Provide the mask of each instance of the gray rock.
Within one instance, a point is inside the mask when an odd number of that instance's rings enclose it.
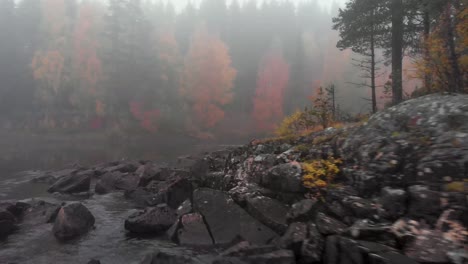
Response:
[[[240,237],[253,243],[264,244],[276,237],[276,233],[252,217],[234,202],[226,193],[211,189],[202,188],[195,190],[193,196],[194,210],[203,215],[216,245],[225,245],[229,244]]]
[[[206,225],[204,224],[203,216],[197,213],[193,213],[191,214],[186,214],[181,217],[180,226],[177,232],[177,240],[180,245],[189,246],[211,246],[214,242],[210,235]]]
[[[95,218],[87,208],[83,204],[79,203],[72,203],[61,207],[58,213],[54,223],[53,230],[52,230],[55,237],[60,240],[69,240],[77,237],[82,235],[86,233],[93,228],[95,222]]]
[[[290,163],[282,164],[272,167],[266,174],[262,176],[261,183],[262,186],[276,191],[295,193],[300,193],[305,192],[305,188],[302,182],[302,170],[300,164],[296,162],[292,162]]]
[[[140,234],[163,234],[167,230],[175,223],[177,219],[177,215],[175,211],[165,204],[162,204],[155,207],[150,207],[142,211],[132,214],[125,222],[125,229],[133,233]]]
[[[304,199],[292,205],[291,208],[287,214],[286,217],[290,222],[295,222],[297,221],[302,222],[306,222],[311,220],[315,217],[318,207],[318,200],[316,199]]]
[[[47,191],[52,193],[54,192],[65,193],[77,193],[88,192],[90,188],[91,180],[91,175],[87,174],[71,174],[61,178],[52,185]]]
[[[289,210],[289,207],[282,203],[274,199],[269,198],[264,196],[259,196],[247,199],[247,211],[258,220],[265,225],[269,227],[274,230],[280,234],[282,234],[287,230],[287,225],[286,216]]]
[[[341,234],[345,232],[347,228],[347,227],[344,223],[340,222],[340,221],[328,216],[323,213],[318,213],[316,217],[315,223],[316,223],[318,231],[323,235],[328,236],[328,235]]]
[[[382,207],[385,211],[384,215],[386,219],[395,220],[404,215],[406,211],[407,197],[406,191],[401,189],[394,189],[390,187],[386,187],[382,189],[381,194],[379,200],[382,205]]]

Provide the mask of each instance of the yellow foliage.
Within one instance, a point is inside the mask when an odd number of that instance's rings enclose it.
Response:
[[[330,157],[327,159],[313,160],[313,161],[301,163],[303,171],[304,169],[303,183],[306,188],[315,189],[322,189],[328,187],[331,183],[335,177],[340,171],[338,166],[343,162],[339,159],[337,159]]]
[[[461,181],[457,181],[445,185],[445,190],[449,192],[464,192],[466,190],[465,186],[465,182]]]
[[[300,129],[303,116],[303,112],[298,110],[296,112],[289,116],[285,117],[275,132],[278,136],[285,136],[292,135],[298,132],[301,128]]]

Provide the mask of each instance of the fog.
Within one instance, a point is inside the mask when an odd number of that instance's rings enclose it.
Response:
[[[194,1],[160,1],[98,0],[76,1],[54,0],[5,0],[0,3],[0,104],[0,126],[2,133],[79,135],[94,134],[120,138],[135,137],[161,137],[167,135],[219,141],[228,143],[271,135],[284,117],[299,109],[312,106],[311,97],[317,93],[319,87],[336,86],[336,107],[344,116],[370,112],[370,90],[364,85],[354,85],[362,81],[360,70],[352,65],[356,55],[349,51],[336,48],[340,34],[332,29],[332,20],[345,1],[225,1],[216,0]],[[389,73],[384,68],[377,79],[380,88],[388,79]]]

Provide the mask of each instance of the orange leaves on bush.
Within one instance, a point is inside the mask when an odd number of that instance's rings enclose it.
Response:
[[[254,99],[254,103],[253,118],[258,130],[266,132],[274,130],[283,117],[283,111],[284,95],[289,79],[289,65],[286,63],[281,51],[282,50],[278,49],[271,49],[265,56],[260,65],[257,78],[257,87]]]
[[[194,118],[201,128],[211,128],[224,118],[224,112],[222,107],[231,101],[233,97],[231,89],[236,75],[236,71],[231,65],[231,61],[226,44],[217,36],[210,34],[207,30],[205,26],[200,26],[195,32],[192,37],[190,48],[184,62],[184,68],[180,93],[188,102],[193,111]]]

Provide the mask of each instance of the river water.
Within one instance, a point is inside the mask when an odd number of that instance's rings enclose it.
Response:
[[[57,170],[78,163],[84,165],[91,165],[124,158],[133,159],[149,159],[167,163],[182,155],[195,154],[220,148],[220,145],[212,145],[200,144],[191,139],[165,139],[149,142],[118,143],[88,139],[71,139],[64,137],[58,139],[37,137],[33,139],[20,139],[5,141],[0,150],[0,200],[18,200],[32,198],[41,198],[56,202],[63,202],[63,197],[58,198],[46,192],[47,185],[30,183],[30,180],[37,175],[37,170]],[[11,235],[5,240],[0,240],[0,263],[26,263],[34,264],[87,263],[91,258],[99,259],[104,264],[117,264],[138,263],[145,254],[156,249],[172,250],[177,251],[181,250],[163,237],[139,238],[129,236],[124,229],[124,221],[132,212],[134,206],[125,200],[122,193],[113,193],[105,195],[96,195],[88,199],[81,200],[77,198],[70,197],[66,198],[72,201],[81,201],[92,213],[96,217],[95,229],[79,239],[65,243],[58,242],[51,233],[52,225],[48,224],[32,227],[26,227]]]

